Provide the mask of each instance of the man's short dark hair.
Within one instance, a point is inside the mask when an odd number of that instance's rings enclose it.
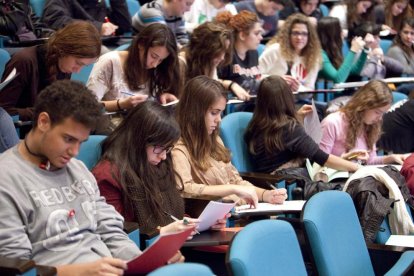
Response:
[[[71,118],[89,128],[95,129],[97,120],[101,115],[102,105],[97,100],[94,94],[84,85],[82,83],[68,80],[60,80],[53,83],[40,92],[36,100],[34,107],[34,127],[36,127],[38,118],[41,112],[47,112],[51,120],[52,126],[61,122],[67,118]]]

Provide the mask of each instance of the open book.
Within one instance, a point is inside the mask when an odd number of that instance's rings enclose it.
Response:
[[[128,268],[125,274],[127,275],[146,274],[150,272],[155,269],[164,265],[174,256],[184,243],[190,235],[194,229],[190,229],[183,231],[179,232],[160,235],[151,245],[144,250],[142,254],[128,262]]]
[[[328,182],[330,182],[335,179],[340,178],[349,178],[349,172],[345,171],[340,171],[330,168],[325,167],[321,167],[320,165],[315,162],[312,167],[309,159],[306,159],[306,167],[310,176],[313,182],[314,180],[315,182],[315,175],[318,173],[322,173],[326,175],[328,179],[327,178]]]
[[[280,212],[297,211],[301,211],[306,201],[302,200],[288,200],[290,201],[286,201],[282,204],[281,204],[259,203],[257,207],[258,208],[250,208],[250,205],[242,205],[235,208],[235,213],[241,214],[246,213],[263,213],[267,212],[272,213]]]
[[[14,79],[17,75],[17,72],[15,67],[5,79],[1,84],[0,82],[0,90],[1,90]]]

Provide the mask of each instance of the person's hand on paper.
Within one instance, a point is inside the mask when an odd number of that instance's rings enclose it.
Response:
[[[225,228],[227,223],[227,220],[231,215],[229,212],[223,219],[219,219],[215,225],[211,226],[211,229],[214,230],[219,230]]]
[[[185,261],[185,257],[182,255],[180,251],[176,251],[178,252],[167,262],[168,264],[179,263],[183,263]]]
[[[385,156],[383,162],[386,164],[397,164],[402,165],[404,161],[409,155],[410,154],[393,154]]]
[[[236,95],[238,99],[244,101],[248,101],[250,98],[250,96],[248,92],[242,87],[237,83],[234,82],[231,87],[232,92]]]
[[[176,96],[170,93],[166,92],[164,92],[164,93],[160,95],[159,100],[161,104],[164,104],[178,100]]]
[[[256,208],[258,204],[258,197],[255,190],[254,186],[244,186],[234,185],[234,194],[235,194],[239,197],[245,200],[248,205],[249,203],[252,207]]]
[[[263,195],[263,200],[266,202],[273,204],[282,204],[287,198],[287,190],[283,188],[279,188],[281,189],[266,190]]]
[[[134,107],[140,103],[141,103],[147,100],[149,95],[137,94],[136,95],[121,99],[120,98],[119,105],[122,109],[129,109]]]
[[[127,265],[126,261],[119,259],[108,257],[104,257],[94,262],[57,266],[57,275],[63,276],[70,275],[88,276],[109,275],[123,275],[125,270],[127,269]]]
[[[182,220],[175,221],[167,225],[160,228],[160,234],[171,233],[182,231],[193,228],[194,230],[188,238],[188,239],[192,239],[193,235],[195,235],[196,233],[197,224],[201,221],[198,219],[189,218],[185,218]]]
[[[349,152],[348,152],[341,155],[341,158],[348,160],[355,160],[364,163],[366,163],[369,158],[369,151],[365,150],[354,150]]]
[[[283,75],[282,77],[286,82],[290,88],[291,88],[292,92],[296,92],[299,88],[300,87],[300,83],[299,80],[289,75]]]
[[[109,36],[113,34],[118,28],[118,26],[113,24],[110,22],[106,22],[102,24],[101,31],[101,35],[105,36]]]

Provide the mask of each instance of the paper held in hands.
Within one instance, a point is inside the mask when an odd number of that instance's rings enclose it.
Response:
[[[184,243],[190,235],[194,229],[189,229],[184,231],[160,235],[151,245],[144,250],[142,254],[132,260],[129,261],[127,265],[129,267],[125,273],[126,275],[147,274],[155,269],[164,265],[174,256]]]
[[[304,118],[304,128],[306,133],[314,140],[316,144],[319,144],[322,138],[322,129],[321,125],[316,108],[315,104],[313,99],[312,98],[312,103],[311,108],[312,106],[312,112],[308,113]]]
[[[200,222],[197,229],[199,232],[204,231],[208,229],[212,226],[216,224],[218,219],[223,219],[227,213],[229,213],[232,208],[237,204],[235,203],[226,203],[214,201],[210,201],[204,209],[202,213],[200,214],[199,218]]]

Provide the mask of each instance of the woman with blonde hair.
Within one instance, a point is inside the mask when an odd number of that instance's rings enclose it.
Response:
[[[294,14],[288,18],[278,33],[268,44],[265,50],[259,59],[259,66],[263,73],[269,75],[290,75],[298,80],[300,84],[299,90],[314,90],[316,79],[320,68],[322,59],[321,54],[321,46],[315,28],[304,14]]]
[[[338,111],[327,116],[322,122],[322,131],[323,135],[319,147],[325,152],[331,154],[350,160],[354,159],[367,164],[389,164],[393,163],[402,164],[405,158],[405,155],[393,154],[385,156],[377,156],[376,149],[376,143],[381,135],[382,118],[383,114],[390,108],[392,101],[392,93],[386,83],[376,80],[372,80],[358,90],[344,107]]]
[[[219,127],[222,113],[226,105],[226,92],[222,84],[205,76],[199,76],[189,81],[186,86],[177,108],[177,118],[181,131],[181,137],[172,151],[174,165],[178,174],[183,181],[185,197],[222,197],[236,201],[241,204],[246,201],[253,205],[257,204],[258,200],[273,203],[282,203],[287,198],[286,189],[266,190],[253,186],[250,182],[244,181],[230,161],[230,153],[219,137]],[[245,200],[238,201],[240,198]]]
[[[200,25],[193,31],[188,46],[184,47],[180,55],[180,66],[182,74],[182,80],[183,86],[189,80],[197,76],[204,75],[216,80],[220,80],[217,74],[217,67],[229,65],[232,60],[234,37],[232,29],[223,24],[214,22],[207,22]],[[224,79],[219,81],[224,85],[224,87],[234,93],[239,99],[244,100],[249,99],[249,94],[238,84],[230,80]]]
[[[18,114],[21,120],[32,120],[33,112],[33,106],[39,92],[56,80],[70,79],[72,73],[79,72],[83,66],[88,65],[95,62],[101,53],[101,37],[95,26],[88,22],[82,21],[76,21],[55,32],[45,45],[41,45],[25,48],[13,55],[11,59],[7,64],[3,75],[4,78],[10,74],[15,67],[18,74],[0,93],[0,106],[4,108],[9,114],[14,115]]]

